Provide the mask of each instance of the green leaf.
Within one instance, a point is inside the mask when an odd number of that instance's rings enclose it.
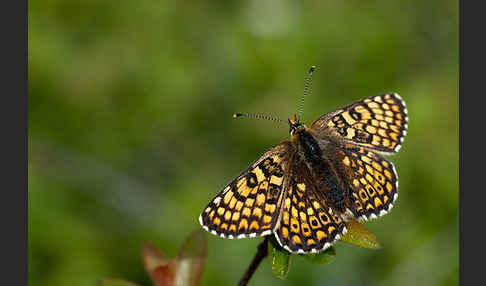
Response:
[[[137,284],[127,281],[121,279],[113,278],[109,278],[107,279],[102,279],[98,280],[96,286],[138,286]]]
[[[368,229],[366,229],[364,225],[358,222],[357,220],[349,218],[349,219],[346,223],[347,233],[341,237],[340,241],[361,247],[371,249],[378,249],[382,247],[377,240],[375,235],[371,233]]]
[[[335,254],[335,250],[332,246],[324,251],[319,253],[304,254],[300,255],[305,258],[308,261],[315,264],[328,264],[334,261],[336,253]]]
[[[287,275],[289,271],[290,267],[290,258],[291,254],[280,246],[273,236],[269,239],[268,246],[269,255],[272,271],[276,277],[280,279],[284,279]]]

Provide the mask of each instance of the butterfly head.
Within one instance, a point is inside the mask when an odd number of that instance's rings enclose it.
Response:
[[[299,120],[295,114],[293,119],[288,118],[289,128],[289,132],[292,136],[293,135],[302,129],[305,129],[305,127],[303,123],[299,121]]]

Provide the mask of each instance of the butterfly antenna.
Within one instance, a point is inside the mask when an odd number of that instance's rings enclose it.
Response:
[[[233,113],[233,118],[245,117],[252,118],[263,119],[273,121],[278,123],[282,123],[283,122],[281,119],[274,117],[265,115],[257,114],[256,114],[236,113],[234,115]]]
[[[316,66],[311,66],[310,71],[309,69],[308,75],[305,82],[304,91],[299,109],[299,114],[298,119],[300,122],[302,117],[303,111],[303,107],[305,98],[310,88],[311,80],[312,75],[316,68]]]

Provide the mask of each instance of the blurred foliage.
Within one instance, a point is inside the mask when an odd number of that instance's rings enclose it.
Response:
[[[203,272],[206,255],[206,242],[204,230],[200,229],[191,233],[185,240],[176,257],[171,260],[166,258],[157,248],[150,244],[144,244],[142,248],[142,258],[145,269],[151,280],[153,286],[199,286]],[[117,278],[103,278],[98,281],[98,286],[138,286],[131,282]]]
[[[187,234],[198,225],[198,215],[212,197],[267,148],[288,137],[288,126],[257,120],[231,120],[233,112],[262,113],[287,118],[296,113],[308,67],[316,65],[311,92],[305,101],[304,120],[309,123],[323,113],[372,95],[389,91],[398,92],[406,101],[409,113],[408,134],[399,153],[391,157],[399,175],[399,197],[391,213],[366,225],[383,247],[375,252],[338,242],[334,247],[338,254],[332,264],[311,264],[297,256],[285,280],[276,280],[269,267],[259,267],[250,285],[458,285],[458,1],[427,1],[291,1],[281,0],[228,2],[224,1],[117,1],[29,0],[29,195],[28,218],[29,282],[33,285],[92,285],[100,277],[119,277],[145,285],[151,284],[140,262],[140,247],[150,240],[169,257],[174,257]],[[250,262],[260,239],[224,240],[208,234],[208,251],[201,285],[231,285],[237,282]]]
[[[103,279],[99,280],[96,286],[140,286],[136,284],[122,279],[115,278],[111,279],[107,278],[108,279]]]

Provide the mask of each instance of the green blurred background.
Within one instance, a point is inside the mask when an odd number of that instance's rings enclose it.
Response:
[[[365,223],[384,247],[379,250],[368,250],[341,243],[336,244],[337,259],[329,265],[313,265],[299,257],[293,257],[289,275],[283,282],[273,277],[267,259],[258,270],[249,285],[458,285],[458,1],[389,1],[320,1],[252,0],[236,2],[220,1],[165,1],[29,0],[29,195],[28,219],[29,285],[92,285],[97,278],[117,276],[144,285],[151,285],[141,263],[141,245],[149,241],[170,257],[174,256],[186,236],[198,226],[198,215],[214,195],[267,148],[288,137],[288,125],[264,121],[230,118],[234,112],[264,113],[286,119],[297,111],[307,71],[311,65],[316,65],[311,94],[305,99],[304,120],[309,123],[323,113],[372,95],[389,91],[399,92],[406,101],[409,113],[409,129],[402,150],[392,157],[400,178],[400,195],[392,212],[381,219]],[[235,285],[249,264],[261,239],[225,240],[208,234],[208,253],[202,285]]]

